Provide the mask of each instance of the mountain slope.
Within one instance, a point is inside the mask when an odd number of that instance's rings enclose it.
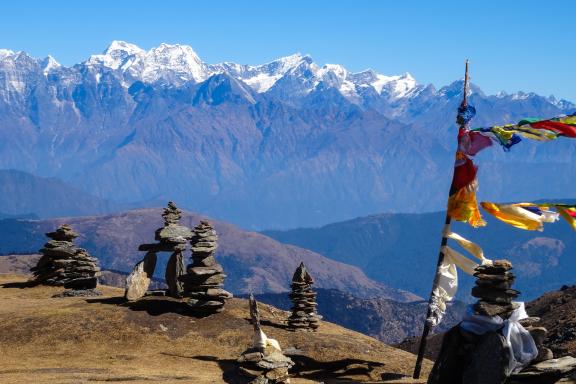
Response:
[[[174,382],[195,384],[212,383],[242,383],[236,373],[235,359],[252,343],[253,328],[249,321],[247,300],[233,299],[228,302],[224,312],[204,318],[195,318],[184,313],[185,305],[177,301],[163,298],[148,298],[132,304],[123,304],[121,289],[101,287],[105,296],[96,298],[51,298],[63,288],[41,286],[22,290],[21,283],[26,279],[13,275],[0,275],[0,299],[3,304],[0,310],[0,375],[2,382],[18,383],[43,382],[73,383],[98,381],[131,382]],[[285,330],[282,322],[287,314],[272,307],[261,305],[263,329],[269,336],[278,340],[283,348],[298,353],[292,357],[297,364],[292,370],[293,382],[299,384],[315,382],[365,382],[406,375],[410,372],[415,359],[414,355],[388,346],[374,339],[324,321],[317,333],[296,333]],[[425,374],[432,366],[426,360],[424,366]]]
[[[282,244],[268,237],[257,233],[244,231],[228,223],[211,220],[220,237],[217,257],[227,273],[226,288],[236,293],[282,292],[289,290],[289,283],[294,271],[301,261],[305,263],[317,281],[319,287],[333,288],[351,292],[361,296],[380,296],[403,301],[418,298],[410,293],[399,291],[369,279],[357,268],[331,260],[313,252],[294,246]],[[160,209],[141,209],[104,216],[76,217],[52,219],[37,221],[13,220],[0,220],[0,233],[5,240],[0,245],[0,254],[25,253],[36,253],[46,241],[44,233],[52,230],[62,223],[69,223],[81,236],[76,242],[99,259],[102,268],[126,272],[131,271],[134,265],[145,255],[137,250],[140,244],[154,242],[154,231],[163,225]],[[204,217],[196,214],[185,212],[180,223],[193,228]],[[163,279],[168,253],[163,253],[158,255],[157,276]],[[187,252],[186,263],[190,261]]]
[[[318,312],[326,320],[354,330],[378,339],[388,344],[395,344],[401,342],[408,337],[416,336],[421,334],[427,307],[427,302],[419,301],[403,303],[387,299],[377,298],[364,299],[356,297],[349,293],[331,289],[320,289],[316,290],[317,294]],[[462,320],[465,309],[465,304],[457,301],[450,306],[444,319],[440,326],[434,332],[444,332]],[[284,310],[290,310],[291,302],[286,294],[265,293],[256,296],[257,300],[267,303]]]
[[[207,64],[188,46],[164,44],[146,51],[126,42],[113,42],[104,53],[71,67],[60,66],[53,58],[35,59],[22,52],[3,51],[0,55],[0,150],[0,168],[21,170],[45,177],[55,177],[105,199],[127,203],[160,199],[178,200],[185,207],[253,229],[317,225],[375,212],[437,210],[443,207],[453,161],[456,128],[453,119],[461,97],[462,83],[458,81],[439,89],[417,83],[409,74],[387,76],[371,71],[352,73],[336,64],[318,65],[309,56],[293,55],[265,64],[252,66],[233,63]],[[490,199],[510,200],[521,192],[526,200],[540,196],[561,197],[576,175],[572,158],[576,143],[566,140],[538,145],[526,142],[508,154],[495,147],[479,156],[481,186]],[[528,93],[487,95],[474,86],[469,99],[479,110],[474,125],[511,122],[529,116],[552,116],[576,110],[572,103]],[[547,183],[539,182],[553,168],[564,177],[547,178]],[[426,198],[419,198],[422,190],[428,191]]]
[[[429,295],[436,264],[441,231],[444,223],[445,212],[416,214],[379,214],[327,225],[319,228],[309,228],[286,231],[264,231],[266,235],[285,243],[297,245],[314,251],[338,261],[352,264],[360,268],[371,278],[397,288],[409,290],[424,297]],[[546,226],[544,232],[530,232],[511,227],[485,214],[488,226],[475,229],[461,223],[453,223],[453,230],[482,247],[487,257],[493,259],[505,258],[512,261],[517,279],[514,287],[522,292],[521,300],[528,300],[576,280],[572,272],[576,267],[576,261],[572,256],[576,251],[576,237],[569,225],[562,221]],[[469,292],[474,280],[461,272],[458,297],[465,301],[470,300]]]
[[[0,170],[0,211],[5,217],[10,215],[17,216],[25,213],[41,217],[49,217],[69,215],[104,214],[119,208],[117,204],[91,195],[56,179],[39,177],[24,172],[13,170]]]

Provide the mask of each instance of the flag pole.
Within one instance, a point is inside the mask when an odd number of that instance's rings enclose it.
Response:
[[[447,234],[450,230],[451,222],[451,217],[447,212],[445,220],[445,224],[441,241],[435,276],[429,301],[427,313],[422,334],[420,341],[418,353],[413,374],[413,379],[419,379],[427,342],[427,338],[432,328],[432,324],[428,320],[432,313],[432,309],[431,305],[433,300],[434,292],[438,285],[440,276],[440,267],[444,260],[444,255],[443,250],[447,243]],[[461,108],[465,108],[468,106],[467,97],[469,76],[468,71],[468,60],[465,61],[465,73],[463,95],[463,99],[461,104]],[[465,123],[463,123],[459,126],[464,129]]]

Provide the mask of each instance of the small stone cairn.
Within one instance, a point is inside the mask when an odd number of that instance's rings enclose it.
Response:
[[[313,280],[302,262],[294,273],[291,286],[292,290],[289,296],[293,303],[292,312],[288,320],[288,329],[295,331],[297,330],[308,331],[316,331],[320,324],[321,317],[317,313],[316,293],[312,289]]]
[[[220,312],[223,310],[226,300],[231,298],[232,294],[222,288],[226,276],[223,272],[222,266],[216,262],[214,255],[217,248],[218,237],[216,232],[210,224],[206,221],[202,221],[193,230],[193,234],[191,239],[192,257],[192,263],[187,268],[187,273],[179,278],[184,284],[184,296],[189,298],[188,304],[193,312],[204,314],[208,314]]]
[[[543,345],[547,332],[546,328],[535,325],[541,320],[532,316],[518,321],[531,335],[538,350],[538,356],[526,367],[519,372],[510,374],[509,370],[510,352],[505,339],[498,329],[479,335],[468,331],[457,325],[445,334],[441,350],[428,379],[428,384],[454,384],[553,383],[576,372],[576,359],[569,357],[554,360],[552,351]],[[495,260],[492,265],[483,265],[476,268],[476,284],[472,290],[472,295],[479,299],[473,306],[474,314],[489,317],[498,316],[504,320],[508,319],[519,306],[514,300],[520,293],[512,288],[515,277],[511,271],[512,265],[508,260]]]
[[[100,270],[97,259],[89,255],[86,250],[78,247],[72,241],[79,236],[69,225],[65,224],[59,227],[56,231],[47,233],[46,234],[50,239],[40,251],[43,255],[39,260],[36,266],[30,269],[34,275],[33,282],[37,284],[42,284],[58,286],[63,286],[68,290],[58,296],[89,296],[100,295],[100,292],[96,291]]]
[[[289,370],[294,364],[292,360],[283,354],[278,341],[267,337],[261,328],[260,319],[257,302],[251,294],[249,301],[252,322],[254,329],[254,338],[252,347],[243,352],[237,361],[239,365],[238,370],[239,374],[247,378],[250,384],[289,384]]]

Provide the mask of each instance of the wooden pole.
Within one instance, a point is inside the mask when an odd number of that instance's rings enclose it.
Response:
[[[420,377],[421,369],[427,343],[427,338],[433,326],[428,321],[428,319],[431,315],[431,308],[434,292],[438,285],[440,276],[440,267],[444,259],[443,247],[447,245],[447,239],[446,235],[450,230],[451,222],[451,218],[447,212],[445,220],[445,225],[441,241],[435,277],[430,295],[428,308],[425,321],[422,335],[420,341],[418,353],[413,374],[413,379],[419,379]],[[468,104],[467,100],[468,82],[469,78],[468,71],[468,60],[466,60],[465,67],[465,74],[463,94],[463,98],[461,106],[466,108]]]

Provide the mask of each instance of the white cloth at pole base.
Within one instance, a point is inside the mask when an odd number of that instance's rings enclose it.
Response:
[[[431,326],[435,327],[441,322],[446,310],[447,303],[453,300],[456,294],[458,285],[458,267],[471,276],[475,273],[475,269],[479,264],[471,260],[448,246],[444,246],[441,250],[444,256],[443,260],[438,269],[438,279],[437,284],[433,291],[430,304],[431,314],[426,320]],[[485,258],[480,247],[458,235],[450,232],[449,236],[462,244],[460,241],[467,242],[469,246],[464,248],[470,251],[470,248],[476,248],[481,251],[472,253],[481,260],[482,265],[491,264],[491,260]]]
[[[466,314],[460,325],[460,327],[466,331],[479,335],[489,332],[499,331],[505,337],[507,346],[510,350],[510,359],[507,372],[507,375],[517,372],[530,363],[538,354],[537,347],[531,335],[518,321],[529,317],[525,310],[524,302],[514,302],[519,305],[506,321],[499,316],[483,316],[474,313],[473,306],[468,306]]]

